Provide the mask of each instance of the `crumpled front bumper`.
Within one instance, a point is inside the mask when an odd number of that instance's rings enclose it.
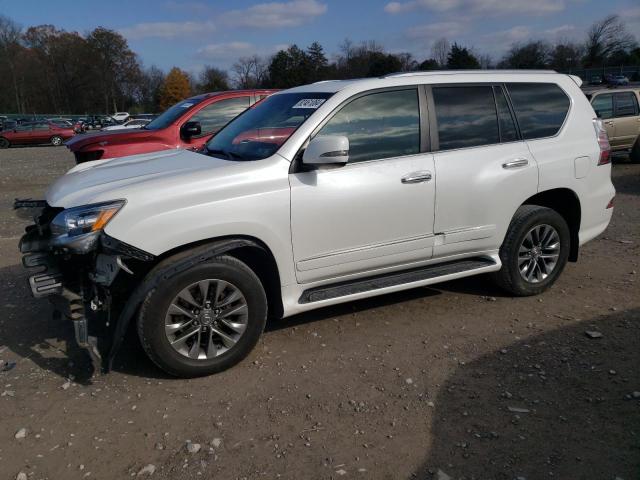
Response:
[[[38,212],[32,217],[36,223],[27,227],[19,243],[23,265],[29,273],[28,282],[34,298],[48,298],[52,303],[57,313],[73,322],[77,344],[89,351],[95,371],[107,371],[115,355],[113,334],[114,328],[110,319],[119,311],[118,301],[114,301],[114,291],[120,290],[127,291],[148,270],[140,267],[138,276],[124,263],[125,259],[138,265],[151,264],[154,256],[118,241],[99,231],[73,237],[54,237],[49,228],[50,221],[63,209],[55,209],[40,201],[16,201],[15,209],[27,209]]]

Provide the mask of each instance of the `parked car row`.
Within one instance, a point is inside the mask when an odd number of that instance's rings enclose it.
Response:
[[[74,324],[78,344],[88,349],[98,366],[108,369],[133,321],[144,349],[158,366],[173,375],[189,377],[219,372],[240,362],[254,348],[269,318],[281,318],[330,305],[489,272],[500,287],[516,297],[540,294],[556,282],[568,261],[577,261],[581,246],[603,232],[611,219],[615,192],[611,180],[610,147],[605,128],[582,91],[577,77],[547,72],[452,71],[388,75],[382,78],[320,82],[283,91],[247,91],[202,95],[179,102],[141,130],[77,136],[67,143],[80,163],[50,186],[37,218],[20,242],[24,266],[34,269],[29,281],[34,297],[57,297]],[[625,111],[627,99],[613,99],[613,113]]]
[[[617,75],[609,74],[605,75],[603,80],[603,76],[598,74],[590,75],[589,82],[590,85],[598,85],[607,84],[613,86],[626,86],[630,84],[629,78],[623,75]]]

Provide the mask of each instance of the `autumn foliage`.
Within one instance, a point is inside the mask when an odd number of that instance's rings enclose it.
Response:
[[[173,67],[166,77],[160,91],[160,106],[161,110],[165,110],[174,104],[190,96],[191,87],[188,74],[176,67]]]

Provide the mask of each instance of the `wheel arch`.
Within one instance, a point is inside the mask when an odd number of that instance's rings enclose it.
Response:
[[[157,257],[157,265],[167,260],[185,256],[196,255],[200,251],[206,251],[212,249],[220,254],[230,255],[247,264],[256,274],[264,287],[268,302],[269,316],[273,318],[281,318],[284,311],[281,293],[281,283],[279,269],[274,255],[270,248],[261,240],[255,237],[246,235],[233,235],[206,239],[179,246],[163,253]]]
[[[536,205],[549,208],[559,213],[565,220],[569,227],[571,237],[570,244],[569,261],[576,262],[578,258],[579,248],[579,233],[581,222],[581,206],[580,201],[577,195],[573,190],[566,188],[557,188],[539,192],[524,201],[522,205]]]
[[[183,245],[167,251],[154,258],[153,262],[144,271],[143,278],[137,285],[125,303],[118,317],[114,331],[112,344],[105,365],[107,372],[111,369],[113,361],[120,347],[129,323],[147,294],[162,280],[197,263],[203,262],[218,255],[230,255],[247,264],[257,275],[264,287],[267,297],[269,317],[281,318],[284,310],[282,301],[280,275],[274,255],[265,243],[255,237],[238,235],[207,239]]]

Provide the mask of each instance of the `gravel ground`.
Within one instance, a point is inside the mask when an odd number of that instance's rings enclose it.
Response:
[[[74,163],[65,148],[41,147],[0,151],[0,366],[14,367],[0,373],[0,477],[7,478],[49,479],[151,477],[158,478],[411,479],[640,479],[640,264],[640,166],[621,161],[612,168],[618,195],[612,224],[602,236],[582,249],[579,263],[569,265],[556,286],[539,297],[514,299],[503,295],[482,276],[320,310],[271,324],[251,357],[232,369],[216,376],[187,381],[168,378],[149,362],[132,334],[111,375],[87,378],[88,357],[73,345],[70,323],[52,320],[49,304],[30,298],[16,245],[25,222],[14,219],[10,207],[14,197],[42,197],[44,187]]]

